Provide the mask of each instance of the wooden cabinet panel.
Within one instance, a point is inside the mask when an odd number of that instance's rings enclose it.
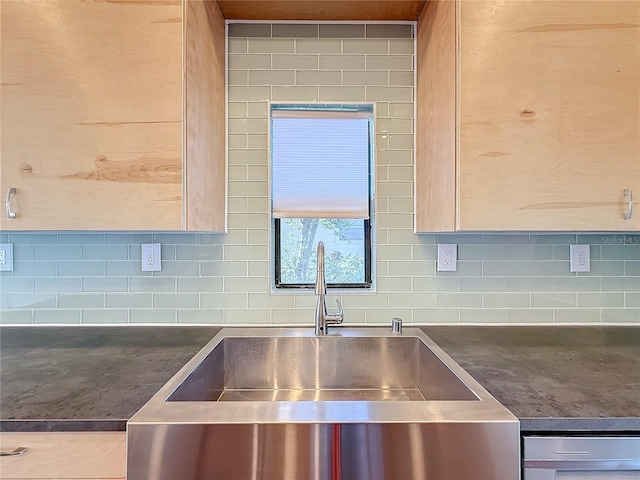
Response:
[[[0,457],[0,471],[2,479],[119,479],[125,477],[126,461],[126,432],[67,432],[33,433],[9,433],[5,432],[0,434],[0,450],[12,450],[18,446],[27,447],[27,451],[21,455]]]
[[[10,187],[16,187],[15,208],[19,214],[14,222],[3,216],[2,229],[180,229],[182,184],[182,42],[180,2],[94,2],[28,0],[17,2],[3,2],[1,15],[2,43],[2,194]]]
[[[600,230],[623,231],[640,229],[638,207],[631,220],[625,220],[626,200],[623,189],[632,189],[638,199],[640,187],[640,1],[514,1],[489,1],[458,2],[456,76],[457,102],[446,101],[450,113],[437,115],[442,103],[436,103],[436,116],[430,120],[427,114],[417,115],[416,186],[416,231],[486,230]],[[452,74],[431,73],[429,90],[420,84],[420,65],[434,64],[434,54],[447,57],[445,63],[451,62],[451,53],[434,47],[441,35],[452,36],[440,24],[431,27],[437,38],[422,45],[420,32],[430,25],[421,15],[418,25],[418,70],[417,111],[432,109],[430,98],[451,98],[437,92]],[[455,131],[438,125],[435,118],[440,116],[448,126],[452,108],[457,113]],[[437,8],[449,24],[455,14],[453,8]],[[421,149],[420,136],[433,138]],[[455,195],[451,195],[451,176],[455,176]],[[451,142],[456,142],[456,154],[452,154]]]
[[[225,81],[225,22],[216,2],[188,0],[184,9],[182,0],[141,1],[26,0],[18,2],[4,2],[0,11],[2,46],[2,102],[1,172],[0,189],[3,199],[10,187],[16,188],[12,209],[18,214],[13,220],[0,216],[2,230],[170,230],[222,231],[226,230]]]

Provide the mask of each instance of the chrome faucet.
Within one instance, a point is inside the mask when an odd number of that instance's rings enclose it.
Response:
[[[326,293],[326,285],[324,271],[324,265],[325,255],[323,242],[319,242],[317,249],[317,275],[315,285],[315,293],[317,297],[315,316],[315,335],[326,335],[328,330],[328,325],[335,325],[343,323],[343,311],[341,303],[339,299],[336,300],[339,309],[337,313],[328,314],[327,310],[325,297]]]

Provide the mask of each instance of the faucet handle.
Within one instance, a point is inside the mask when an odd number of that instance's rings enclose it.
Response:
[[[342,305],[339,299],[335,299],[339,309],[336,313],[329,314],[326,314],[325,320],[326,318],[327,323],[332,324],[340,324],[342,323],[344,318]]]
[[[341,302],[340,299],[336,299],[336,302],[338,306],[338,310],[335,315],[341,318],[342,320],[343,314],[343,307]]]

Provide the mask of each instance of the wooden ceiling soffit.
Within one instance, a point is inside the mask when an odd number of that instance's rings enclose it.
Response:
[[[416,21],[425,1],[423,0],[313,0],[309,1],[287,0],[217,0],[226,20],[264,20],[268,21],[285,20],[333,21]]]

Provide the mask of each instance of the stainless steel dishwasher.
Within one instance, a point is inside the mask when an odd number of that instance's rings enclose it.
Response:
[[[524,480],[640,480],[640,437],[627,436],[623,437],[559,437],[525,436],[523,456]]]

